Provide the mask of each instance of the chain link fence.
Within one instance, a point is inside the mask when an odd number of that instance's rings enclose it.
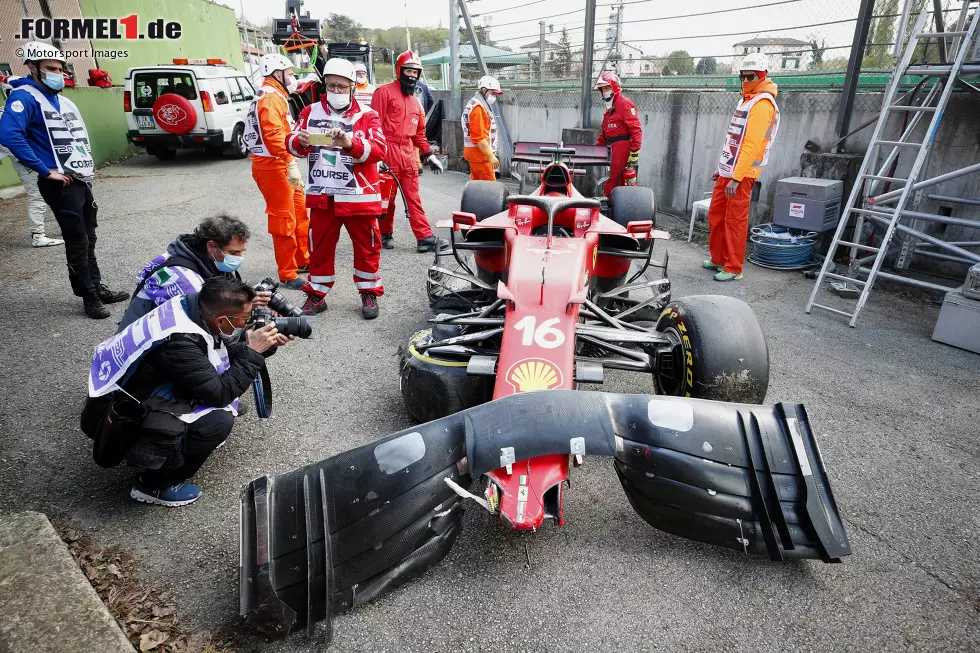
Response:
[[[597,8],[592,59],[592,80],[605,70],[617,72],[627,89],[689,89],[738,91],[737,67],[746,54],[761,53],[768,57],[771,74],[782,91],[839,90],[843,85],[858,19],[860,0],[715,0],[693,3],[689,10],[681,5],[656,3],[651,0],[626,0],[600,3]],[[469,6],[487,64],[505,88],[544,91],[578,91],[584,71],[585,2],[573,9],[560,0],[533,0],[517,7],[512,0],[470,0]],[[867,44],[863,53],[859,90],[883,90],[894,62],[892,57],[904,0],[876,0]],[[477,75],[475,61],[466,62],[465,43],[462,69],[464,86],[474,85]],[[949,16],[959,11],[960,0],[943,0]],[[915,0],[913,18],[925,3],[933,0]]]

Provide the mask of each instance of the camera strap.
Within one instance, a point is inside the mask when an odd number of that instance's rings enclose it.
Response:
[[[254,379],[252,385],[256,411],[259,418],[269,418],[272,414],[272,395],[271,380],[267,371],[267,367],[263,366],[260,371],[258,376]]]

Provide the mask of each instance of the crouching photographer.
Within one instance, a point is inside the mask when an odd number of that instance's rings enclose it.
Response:
[[[102,467],[113,467],[124,460],[143,469],[130,492],[136,501],[173,507],[190,504],[200,497],[202,489],[187,482],[199,469],[213,451],[230,435],[237,412],[238,399],[265,368],[265,356],[294,338],[278,332],[275,320],[256,323],[251,312],[256,291],[238,279],[219,276],[206,279],[199,293],[186,294],[169,300],[96,347],[89,376],[89,397],[81,417],[82,430],[94,440],[93,458]]]

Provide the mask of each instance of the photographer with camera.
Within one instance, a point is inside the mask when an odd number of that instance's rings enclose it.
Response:
[[[167,247],[167,251],[148,262],[137,276],[138,283],[129,306],[120,323],[117,333],[158,306],[177,296],[199,292],[206,279],[221,276],[240,280],[238,269],[242,264],[250,233],[248,226],[238,219],[225,214],[204,219],[195,229],[193,233],[180,235]],[[267,306],[272,293],[267,288],[256,293],[255,306]]]
[[[131,498],[141,502],[179,508],[200,498],[201,488],[186,482],[229,435],[237,415],[237,401],[263,369],[269,351],[294,339],[278,332],[275,321],[248,326],[256,293],[239,279],[217,276],[205,280],[200,292],[176,297],[166,302],[96,347],[89,376],[89,397],[81,418],[82,429],[95,441],[93,456],[100,466],[111,467],[125,459],[143,469],[131,491]],[[227,344],[222,337],[239,341]]]

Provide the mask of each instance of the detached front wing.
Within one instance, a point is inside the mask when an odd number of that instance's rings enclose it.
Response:
[[[519,460],[554,454],[610,455],[632,506],[653,527],[687,538],[778,559],[815,558],[836,563],[851,550],[808,419],[802,405],[757,406],[687,399],[560,390],[512,395],[399,433],[286,474],[253,480],[242,492],[241,611],[256,627],[275,637],[327,619],[329,638],[332,614],[364,603],[425,571],[447,555],[461,528],[462,505],[445,478],[467,488],[472,478]]]

